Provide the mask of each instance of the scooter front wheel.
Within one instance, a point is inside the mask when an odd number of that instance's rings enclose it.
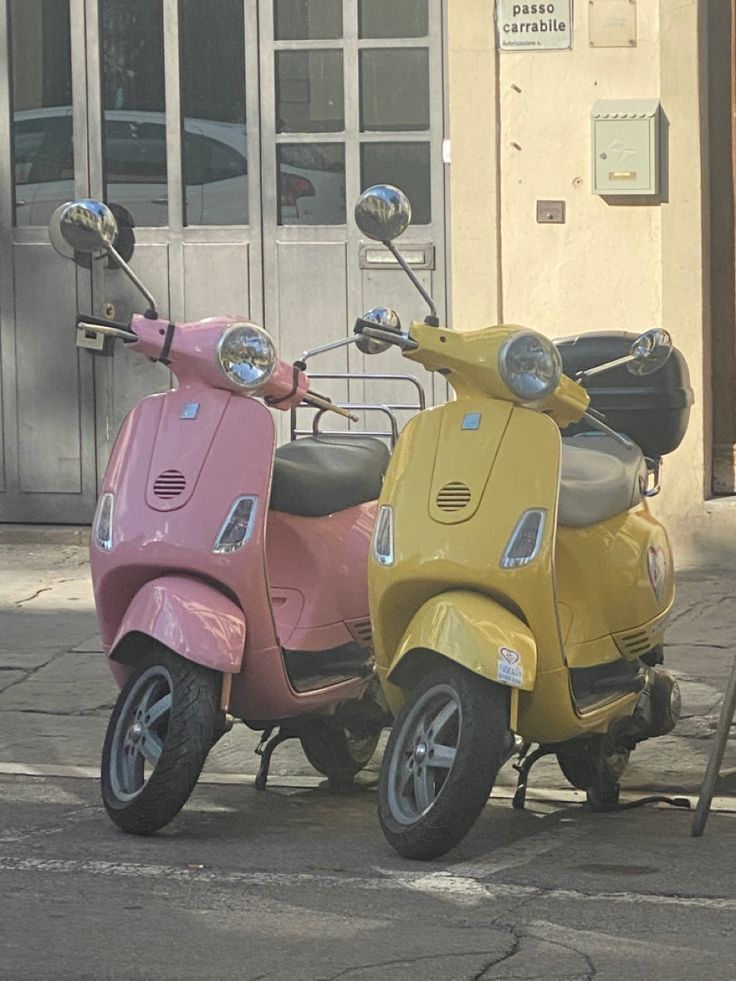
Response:
[[[409,695],[394,725],[385,751],[379,784],[379,819],[386,838],[400,855],[414,859],[432,859],[445,853],[459,843],[475,823],[490,795],[508,743],[509,704],[508,690],[448,661],[445,665],[431,672]]]
[[[124,831],[141,835],[152,834],[170,822],[189,798],[217,734],[221,682],[219,674],[185,660],[161,645],[152,643],[147,657],[132,673],[117,700],[109,722],[102,755],[101,779],[103,803],[112,821]]]

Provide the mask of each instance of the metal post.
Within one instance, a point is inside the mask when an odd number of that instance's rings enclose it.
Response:
[[[727,685],[721,710],[715,740],[707,767],[698,802],[691,828],[691,836],[698,837],[702,835],[708,816],[734,715],[736,711],[736,657],[735,659]]]

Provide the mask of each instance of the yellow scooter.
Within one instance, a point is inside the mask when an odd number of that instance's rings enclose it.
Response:
[[[614,807],[630,750],[644,739],[671,731],[679,715],[678,683],[660,667],[664,630],[674,599],[672,558],[666,532],[649,511],[646,498],[658,489],[658,460],[646,458],[633,439],[609,427],[589,404],[595,380],[606,371],[635,380],[651,403],[655,373],[664,372],[673,348],[666,331],[652,330],[632,342],[623,335],[591,335],[625,345],[625,353],[604,364],[586,364],[575,381],[565,375],[558,347],[534,331],[507,325],[462,334],[439,328],[434,308],[425,322],[413,322],[407,333],[357,321],[356,332],[377,343],[391,341],[409,359],[446,376],[457,398],[413,417],[401,435],[384,481],[369,562],[370,600],[377,671],[396,720],[387,745],[379,785],[379,817],[387,840],[405,857],[428,859],[444,854],[466,835],[486,803],[501,765],[516,751],[522,760],[515,806],[523,807],[529,768],[542,755],[554,752],[567,779],[597,807]],[[363,193],[354,213],[361,233],[386,245],[429,300],[392,242],[410,223],[409,200],[397,189],[381,184]],[[674,443],[683,437],[692,396],[680,353],[682,404],[676,415]],[[571,362],[592,348],[579,337],[562,346]],[[563,440],[560,431],[581,423],[584,431]]]

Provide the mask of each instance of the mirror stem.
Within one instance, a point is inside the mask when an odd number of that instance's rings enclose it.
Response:
[[[633,449],[633,443],[621,434],[617,432],[607,425],[586,411],[582,417],[591,427],[610,436],[621,445],[628,449]]]
[[[144,315],[149,319],[158,319],[157,305],[155,299],[132,270],[129,266],[112,245],[107,245],[106,250],[118,264],[128,277],[143,295],[149,304],[149,308]]]
[[[356,343],[359,338],[353,336],[341,339],[318,347],[313,349],[302,352],[295,364],[299,365],[304,364],[311,358],[316,355]]]
[[[394,244],[390,241],[382,242],[390,251],[400,266],[405,272],[430,308],[430,314],[425,319],[425,323],[431,326],[439,326],[439,321],[435,304],[431,297],[422,285],[414,272]]]
[[[636,359],[631,355],[627,355],[623,357],[610,362],[581,371],[576,374],[576,379],[579,383],[584,385],[586,381],[589,377],[593,377],[623,365],[630,363]]]

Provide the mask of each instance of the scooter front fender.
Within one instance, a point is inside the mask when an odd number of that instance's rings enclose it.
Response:
[[[186,659],[226,674],[235,674],[240,670],[245,646],[246,623],[243,611],[217,589],[191,577],[171,575],[155,579],[145,584],[136,594],[126,612],[109,652],[111,660],[118,660],[123,652],[122,643],[131,633],[141,633],[151,637]]]
[[[488,596],[468,590],[454,590],[444,592],[428,600],[416,613],[405,632],[387,672],[391,695],[397,695],[396,686],[404,688],[407,680],[413,683],[418,657],[427,652],[437,653],[490,680],[516,689],[529,691],[534,687],[537,670],[537,646],[531,631],[519,618]]]

